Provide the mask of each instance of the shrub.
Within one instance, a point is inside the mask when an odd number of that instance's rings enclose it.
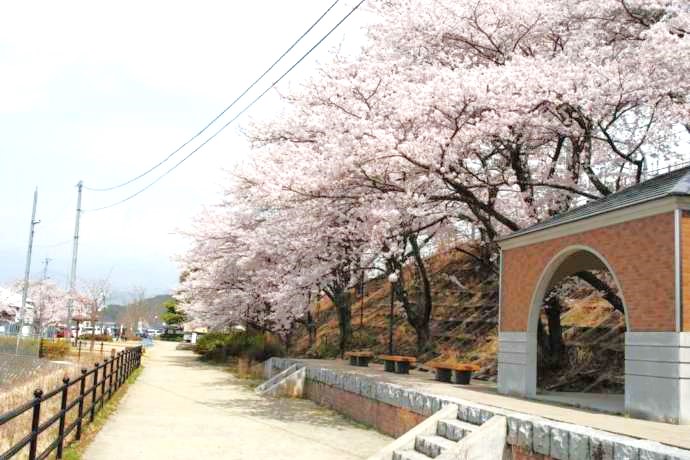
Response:
[[[184,335],[183,334],[173,333],[167,334],[169,333],[164,333],[159,336],[160,340],[167,341],[179,342],[183,340]]]
[[[283,356],[284,352],[281,346],[274,341],[268,340],[261,334],[246,332],[235,332],[233,333],[208,333],[199,338],[195,347],[195,352],[202,355],[204,359],[223,362],[232,357],[241,358],[246,358],[252,361],[263,361],[273,356]]]
[[[104,334],[95,334],[97,335],[89,334],[85,334],[87,335],[82,335],[78,338],[81,340],[85,340],[90,341],[92,340],[102,342],[108,342],[112,341],[112,337],[110,335]]]
[[[263,336],[257,336],[255,337],[262,340],[256,340],[251,343],[246,352],[245,356],[249,358],[251,361],[262,362],[274,356],[284,356],[284,348],[278,343],[271,340],[265,340]]]
[[[41,352],[40,356],[44,358],[51,359],[58,359],[63,358],[69,354],[71,348],[69,342],[61,340],[57,341],[48,341],[44,340],[41,344]]]
[[[229,334],[224,333],[210,332],[212,333],[205,334],[199,337],[195,346],[195,352],[202,355],[206,355],[212,352],[218,348],[223,347],[229,338]]]

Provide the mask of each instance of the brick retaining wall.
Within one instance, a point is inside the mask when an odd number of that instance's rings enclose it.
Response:
[[[365,398],[358,394],[345,391],[323,383],[308,379],[305,388],[305,397],[319,404],[333,409],[359,422],[366,424],[375,428],[380,432],[393,437],[399,437],[428,417],[409,410]]]
[[[513,460],[542,460],[546,459],[567,460],[690,460],[690,451],[671,447],[650,441],[645,441],[571,424],[558,422],[524,414],[447,397],[429,394],[390,383],[379,381],[356,373],[306,365],[306,397],[320,404],[330,407],[391,436],[398,436],[448,404],[455,404],[459,407],[458,418],[469,423],[480,425],[495,415],[505,415],[508,421],[507,446]],[[304,362],[282,358],[272,358],[265,363],[265,376],[269,376],[296,363],[300,366],[305,366]]]

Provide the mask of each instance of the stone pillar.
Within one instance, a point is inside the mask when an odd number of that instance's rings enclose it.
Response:
[[[627,332],[625,339],[625,412],[635,417],[680,424],[690,424],[690,332]]]
[[[532,397],[536,395],[536,358],[537,353],[536,335],[525,332],[514,332],[499,332],[498,375],[498,393],[524,397]]]

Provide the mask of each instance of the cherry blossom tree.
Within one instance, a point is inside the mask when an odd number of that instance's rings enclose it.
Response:
[[[67,295],[66,291],[59,287],[51,280],[32,281],[29,285],[28,294],[32,301],[34,307],[33,318],[34,327],[38,331],[43,331],[44,328],[51,325],[56,325],[65,321],[67,310]]]
[[[289,331],[292,323],[304,315],[310,292],[321,291],[331,299],[338,313],[341,351],[348,347],[353,285],[363,268],[397,276],[394,291],[418,337],[420,351],[427,344],[432,307],[431,286],[425,265],[439,235],[470,239],[469,229],[477,229],[480,241],[478,258],[488,266],[496,265],[498,237],[643,180],[648,169],[685,160],[680,143],[687,145],[688,101],[690,65],[690,9],[684,0],[550,0],[543,2],[482,0],[470,3],[447,0],[372,0],[375,17],[360,53],[353,56],[335,55],[314,78],[283,93],[284,108],[277,116],[255,121],[245,130],[252,144],[251,158],[234,172],[223,204],[203,214],[192,231],[193,247],[181,260],[185,274],[178,296],[191,316],[219,326],[234,321],[250,321],[280,331]],[[406,286],[405,273],[413,274],[420,287],[414,300]],[[581,277],[600,290],[605,283],[589,272]]]

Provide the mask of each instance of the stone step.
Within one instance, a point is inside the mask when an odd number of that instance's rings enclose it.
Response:
[[[415,449],[416,451],[424,454],[429,457],[434,458],[441,454],[443,451],[456,445],[458,443],[437,435],[420,435],[415,438]]]
[[[399,451],[394,451],[393,453],[392,460],[429,460],[429,457],[423,454],[413,450],[403,450]]]
[[[470,433],[477,430],[478,426],[474,425],[455,419],[448,419],[444,420],[439,420],[437,424],[437,435],[452,441],[456,442],[462,439]]]

